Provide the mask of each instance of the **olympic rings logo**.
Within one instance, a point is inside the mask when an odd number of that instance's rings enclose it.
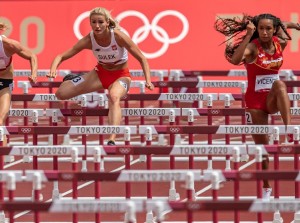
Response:
[[[216,115],[220,113],[221,110],[219,109],[211,109],[210,112],[212,115]]]
[[[240,173],[240,178],[243,179],[251,179],[253,174],[251,173]]]
[[[31,132],[31,128],[21,128],[20,130],[22,133],[27,134]]]
[[[141,43],[148,37],[150,32],[152,33],[154,38],[159,42],[162,43],[162,47],[156,52],[150,53],[143,52],[147,58],[151,59],[159,57],[163,55],[168,49],[170,44],[178,43],[185,38],[189,30],[189,23],[186,17],[181,13],[177,11],[173,10],[166,10],[159,13],[154,17],[151,23],[149,21],[147,17],[143,13],[133,10],[129,10],[121,13],[115,18],[120,22],[127,17],[131,17],[132,16],[136,17],[141,20],[145,24],[134,32],[132,36],[132,40],[137,44]],[[158,23],[162,18],[167,16],[171,16],[175,17],[180,20],[183,26],[181,33],[177,36],[172,38],[169,36],[165,29],[158,25]],[[89,12],[84,12],[77,17],[74,23],[73,28],[75,36],[79,39],[83,37],[80,31],[80,25],[84,19],[89,18]],[[122,27],[122,30],[129,36],[128,32]]]
[[[292,149],[292,147],[281,147],[280,150],[282,153],[291,153]]]
[[[197,203],[188,203],[187,206],[187,210],[200,210],[201,206],[201,204]]]
[[[172,133],[178,133],[180,130],[180,128],[172,127],[168,130]]]
[[[167,83],[165,82],[159,82],[159,86],[167,86]]]
[[[61,173],[61,178],[65,180],[70,180],[74,178],[74,174],[70,173],[63,173],[62,175]]]
[[[83,114],[83,110],[74,110],[74,114],[77,116],[82,116]]]
[[[119,152],[122,154],[130,154],[131,150],[131,148],[119,148]]]

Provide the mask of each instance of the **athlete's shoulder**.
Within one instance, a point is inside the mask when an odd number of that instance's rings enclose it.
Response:
[[[126,35],[123,30],[119,29],[113,29],[113,32],[115,36],[115,38],[124,38],[124,35]]]
[[[115,38],[116,41],[119,46],[123,46],[127,44],[126,43],[130,42],[130,37],[120,29],[115,29],[113,30]]]
[[[78,41],[75,45],[75,48],[82,49],[90,49],[91,47],[91,41],[90,34],[87,35],[83,37],[79,40]]]

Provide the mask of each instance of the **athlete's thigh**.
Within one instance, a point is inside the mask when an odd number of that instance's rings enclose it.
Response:
[[[268,111],[272,114],[278,112],[279,110],[277,104],[277,100],[276,95],[274,91],[274,89],[271,89],[267,97],[266,102],[267,107]]]
[[[268,123],[268,114],[265,112],[261,110],[255,109],[246,109],[246,113],[247,111],[250,115],[249,119],[251,123],[249,123],[247,124],[254,125],[267,125]],[[255,143],[258,144],[268,144],[269,140],[268,135],[266,134],[253,134],[252,137]]]
[[[246,112],[249,112],[251,116],[252,124],[255,125],[267,125],[268,123],[268,114],[262,110],[256,109],[246,109]]]
[[[58,90],[57,89],[56,95],[64,99],[68,99],[79,95],[88,93],[103,89],[101,81],[99,79],[97,74],[95,70],[91,70],[90,72],[79,77],[72,79],[74,80],[69,80],[62,83]]]
[[[0,92],[0,116],[2,117],[6,117],[7,113],[9,112],[11,101],[11,92],[9,88],[8,87],[3,89]]]
[[[122,77],[118,79],[110,86],[109,90],[109,94],[112,95],[117,95],[121,97],[125,96],[130,88],[131,78],[127,77]]]

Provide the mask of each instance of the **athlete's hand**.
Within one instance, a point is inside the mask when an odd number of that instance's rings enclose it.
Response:
[[[37,76],[35,75],[30,75],[32,76],[28,76],[28,80],[32,83],[36,83],[37,81]]]
[[[149,89],[149,90],[153,90],[154,89],[154,85],[150,82],[146,82],[145,87]]]
[[[248,34],[252,36],[254,33],[256,29],[255,25],[254,25],[250,20],[247,26],[247,34]]]
[[[51,71],[51,69],[47,75],[46,73],[46,77],[51,78],[56,78],[57,74],[56,71]]]

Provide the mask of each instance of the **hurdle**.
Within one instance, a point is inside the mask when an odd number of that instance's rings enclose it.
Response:
[[[149,129],[148,128],[148,130],[149,130]],[[152,130],[152,129],[151,128],[151,130]],[[226,135],[227,135],[227,134],[226,133]]]
[[[132,126],[116,126],[118,127],[112,126],[75,126],[67,127],[55,126],[55,128],[52,126],[37,126],[27,127],[29,126],[21,127],[14,127],[8,126],[10,127],[4,127],[0,130],[5,134],[32,134],[35,136],[38,134],[51,134],[55,135],[60,134],[113,134],[111,133],[120,134],[124,134],[125,138],[125,144],[130,144],[130,134],[136,134],[136,127]],[[87,152],[85,148],[85,153],[84,157],[82,161],[82,171],[87,171],[86,164],[86,157]],[[127,169],[130,169],[130,156],[125,154],[125,164]],[[58,184],[55,182],[54,187],[53,197],[58,197],[59,195],[58,188]],[[58,160],[56,155],[54,154],[55,159],[53,159],[53,168],[57,170],[58,168]],[[38,156],[33,156],[34,164],[34,169],[38,169]],[[126,183],[125,189],[127,196],[130,196],[130,184]],[[37,137],[33,144],[37,146]],[[3,169],[3,164],[2,167]]]
[[[171,124],[172,120],[172,116],[180,116],[181,114],[181,109],[179,108],[122,108],[121,110],[123,118],[124,117],[143,117],[143,119],[140,119],[140,123],[138,124],[142,125],[146,124],[145,121],[146,118],[155,116],[160,117],[169,117],[169,121]],[[52,116],[53,112],[56,111],[56,115],[59,117],[66,117],[70,116],[87,117],[93,116],[94,117],[99,117],[99,125],[103,124],[103,116],[107,116],[109,110],[107,109],[100,108],[88,109],[84,107],[80,109],[46,109],[46,116]],[[104,144],[104,138],[99,136],[99,141],[100,145]],[[145,143],[145,140],[144,135],[140,135],[141,141],[141,143]],[[129,120],[125,119],[124,125],[130,125]]]
[[[244,69],[230,69],[229,71],[225,70],[185,70],[175,69],[171,69],[170,72],[170,77],[178,76],[182,77],[209,76],[239,76],[246,77],[247,75],[247,71]],[[290,69],[282,69],[279,71],[279,75],[282,77],[283,77],[288,80],[292,79],[293,76],[299,76],[299,71],[295,71]]]
[[[283,149],[282,151],[284,151]],[[296,151],[296,150],[295,149],[295,151]]]
[[[27,119],[31,118],[32,120],[33,125],[37,125],[39,117],[42,117],[44,112],[44,110],[42,109],[10,109],[8,115],[6,122],[6,125],[10,124],[9,123],[9,118],[19,118],[23,117],[23,125],[28,126],[29,124],[29,120]],[[10,162],[14,159],[13,158],[12,156],[8,156],[6,157],[5,158],[5,162]],[[24,143],[27,144],[29,143],[28,136],[29,135],[24,135]],[[9,137],[7,138],[9,139]],[[8,141],[9,144],[9,140]]]
[[[215,186],[214,190],[218,190],[219,181],[223,181],[227,179],[247,181],[266,179],[274,179],[295,180],[299,181],[299,171],[248,171],[244,172],[234,171],[206,171],[172,170],[141,171],[139,170],[126,170],[119,173],[101,173],[97,172],[81,173],[68,172],[46,171],[26,171],[26,180],[31,181],[33,175],[41,174],[40,180],[55,180],[60,179],[65,181],[80,180],[99,180],[104,181],[111,180],[119,182],[130,181],[146,182],[150,180],[153,182],[158,181],[168,181],[173,178],[180,181],[189,180],[190,176],[194,176],[193,180],[197,181],[201,180],[214,182]],[[298,211],[299,200],[295,199],[284,200],[275,199],[271,201],[266,201],[259,199],[241,201],[223,200],[199,201],[201,200],[194,201],[190,200],[186,201],[176,202],[161,200],[159,202],[171,204],[169,208],[164,208],[163,211],[170,210],[179,211],[220,210],[239,210],[237,211],[246,210],[260,213],[263,212],[273,212],[280,211],[287,212]],[[56,200],[51,203],[60,203],[70,212],[88,212],[92,213],[101,212],[105,212],[105,210],[101,211],[101,204],[106,204],[117,203],[121,204],[128,201],[121,199],[114,201],[109,201],[98,199],[92,200]],[[11,211],[29,210],[38,211],[43,211],[43,208],[38,208],[37,204],[45,205],[50,203],[42,203],[38,202],[27,206],[28,202],[18,202],[10,201],[4,203],[4,210]],[[145,200],[140,201],[135,201],[142,207],[146,207],[146,202],[155,203],[158,201]],[[199,207],[187,208],[186,203],[199,204]],[[243,204],[255,203],[247,208]],[[141,211],[149,211],[149,206]],[[64,212],[62,208],[56,208],[60,212]],[[192,215],[187,221],[192,223]],[[190,187],[186,184],[187,194]],[[122,209],[121,212],[129,211],[127,209]],[[237,208],[236,205],[242,205],[243,207]],[[12,204],[17,205],[9,209]],[[288,203],[296,205],[289,206]],[[219,205],[224,207],[219,209]],[[219,222],[216,218],[214,222]],[[72,207],[68,205],[73,204]],[[270,173],[268,176],[266,173]]]
[[[147,201],[149,202],[125,201],[102,201],[97,200],[93,201],[87,200],[62,201],[58,200],[50,203],[44,203],[38,202],[34,203],[28,202],[5,202],[2,206],[5,211],[17,211],[26,210],[56,213],[76,213],[74,212],[83,213],[95,213],[99,212],[106,213],[122,213],[126,212],[132,213],[126,223],[133,223],[135,218],[135,213],[144,212],[148,209],[153,208],[159,217],[158,222],[162,222],[163,218],[160,213],[166,209],[171,209],[174,211],[187,211],[196,212],[216,210],[229,211],[236,209],[239,211],[252,212],[257,212],[261,213],[266,212],[276,212],[277,210],[289,213],[295,211],[299,211],[299,200],[292,201],[290,200],[274,200],[271,202],[267,202],[257,199],[253,200],[245,201],[202,201],[174,202],[165,202],[161,201],[155,202]],[[195,222],[189,220],[186,222]]]

